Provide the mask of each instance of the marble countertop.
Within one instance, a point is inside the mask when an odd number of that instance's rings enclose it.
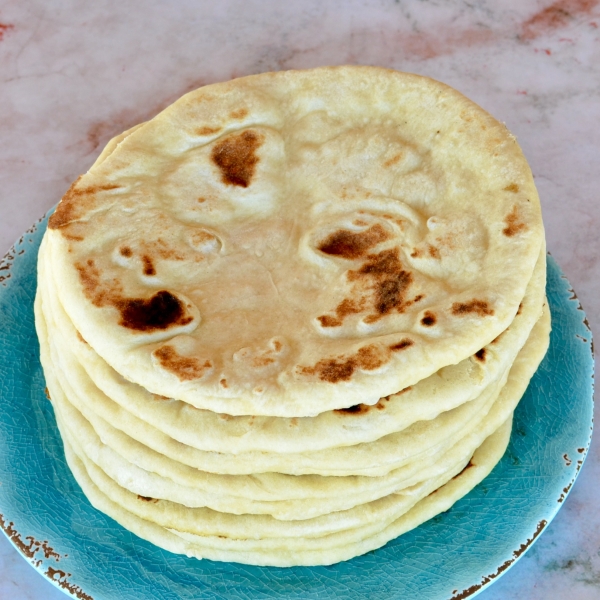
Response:
[[[98,0],[92,3],[73,0],[0,0],[0,254],[62,196],[75,177],[86,170],[110,137],[151,116],[184,93],[201,85],[252,73],[329,64],[372,64],[428,75],[452,85],[496,116],[516,135],[532,167],[542,201],[549,248],[572,283],[586,311],[593,331],[600,331],[600,63],[600,0],[477,0],[306,0],[286,3],[279,0],[164,1]],[[481,595],[482,600],[557,599],[591,600],[600,597],[600,446],[596,439],[580,476],[559,514],[523,559]],[[4,537],[0,535],[0,597],[13,600],[56,600],[66,597],[30,567]]]

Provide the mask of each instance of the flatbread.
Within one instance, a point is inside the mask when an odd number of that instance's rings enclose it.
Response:
[[[275,566],[331,564],[374,549],[450,506],[490,472],[507,447],[513,412],[549,345],[550,316],[545,299],[545,242],[539,202],[530,170],[513,136],[487,113],[451,88],[425,77],[370,67],[339,67],[263,74],[205,87],[185,96],[154,118],[112,138],[89,171],[73,184],[50,219],[40,250],[35,311],[42,363],[70,468],[90,501],[129,529],[166,549],[196,557]]]
[[[93,349],[122,376],[154,392],[216,413],[300,417],[363,404],[370,405],[478,352],[504,331],[515,317],[541,248],[543,232],[539,202],[530,170],[515,140],[505,127],[456,91],[428,78],[371,67],[339,67],[258,75],[195,90],[128,135],[70,189],[51,218],[47,235],[51,265],[61,302],[73,323]]]

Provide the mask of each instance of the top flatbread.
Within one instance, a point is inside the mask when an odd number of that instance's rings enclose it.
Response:
[[[87,342],[121,375],[153,392],[221,413],[284,416],[307,416],[379,400],[477,352],[501,333],[514,318],[540,251],[543,233],[539,202],[529,168],[513,136],[487,113],[451,88],[427,78],[370,67],[341,67],[258,75],[202,88],[185,96],[149,122],[122,136],[67,193],[49,222],[48,250],[62,305]]]

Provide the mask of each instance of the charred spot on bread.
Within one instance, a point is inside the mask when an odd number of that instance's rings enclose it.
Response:
[[[256,131],[246,130],[239,134],[230,135],[215,145],[210,156],[221,172],[222,180],[224,184],[247,188],[251,184],[259,159],[255,152],[262,143],[262,137]]]

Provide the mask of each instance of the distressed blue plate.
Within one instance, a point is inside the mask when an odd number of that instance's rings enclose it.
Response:
[[[557,512],[581,469],[590,442],[592,426],[592,372],[591,334],[578,300],[553,259],[548,257],[548,296],[554,320],[550,349],[516,411],[512,438],[506,454],[487,479],[445,513],[369,554],[329,567],[265,568],[190,559],[166,552],[136,537],[90,506],[68,470],[51,406],[44,394],[45,385],[39,361],[32,306],[35,292],[37,250],[47,222],[43,221],[26,233],[0,264],[0,523],[6,535],[31,564],[58,586],[80,600],[103,599],[136,600],[240,599],[253,600],[272,598],[301,599],[422,599],[458,600],[475,595],[514,564],[532,544]]]

